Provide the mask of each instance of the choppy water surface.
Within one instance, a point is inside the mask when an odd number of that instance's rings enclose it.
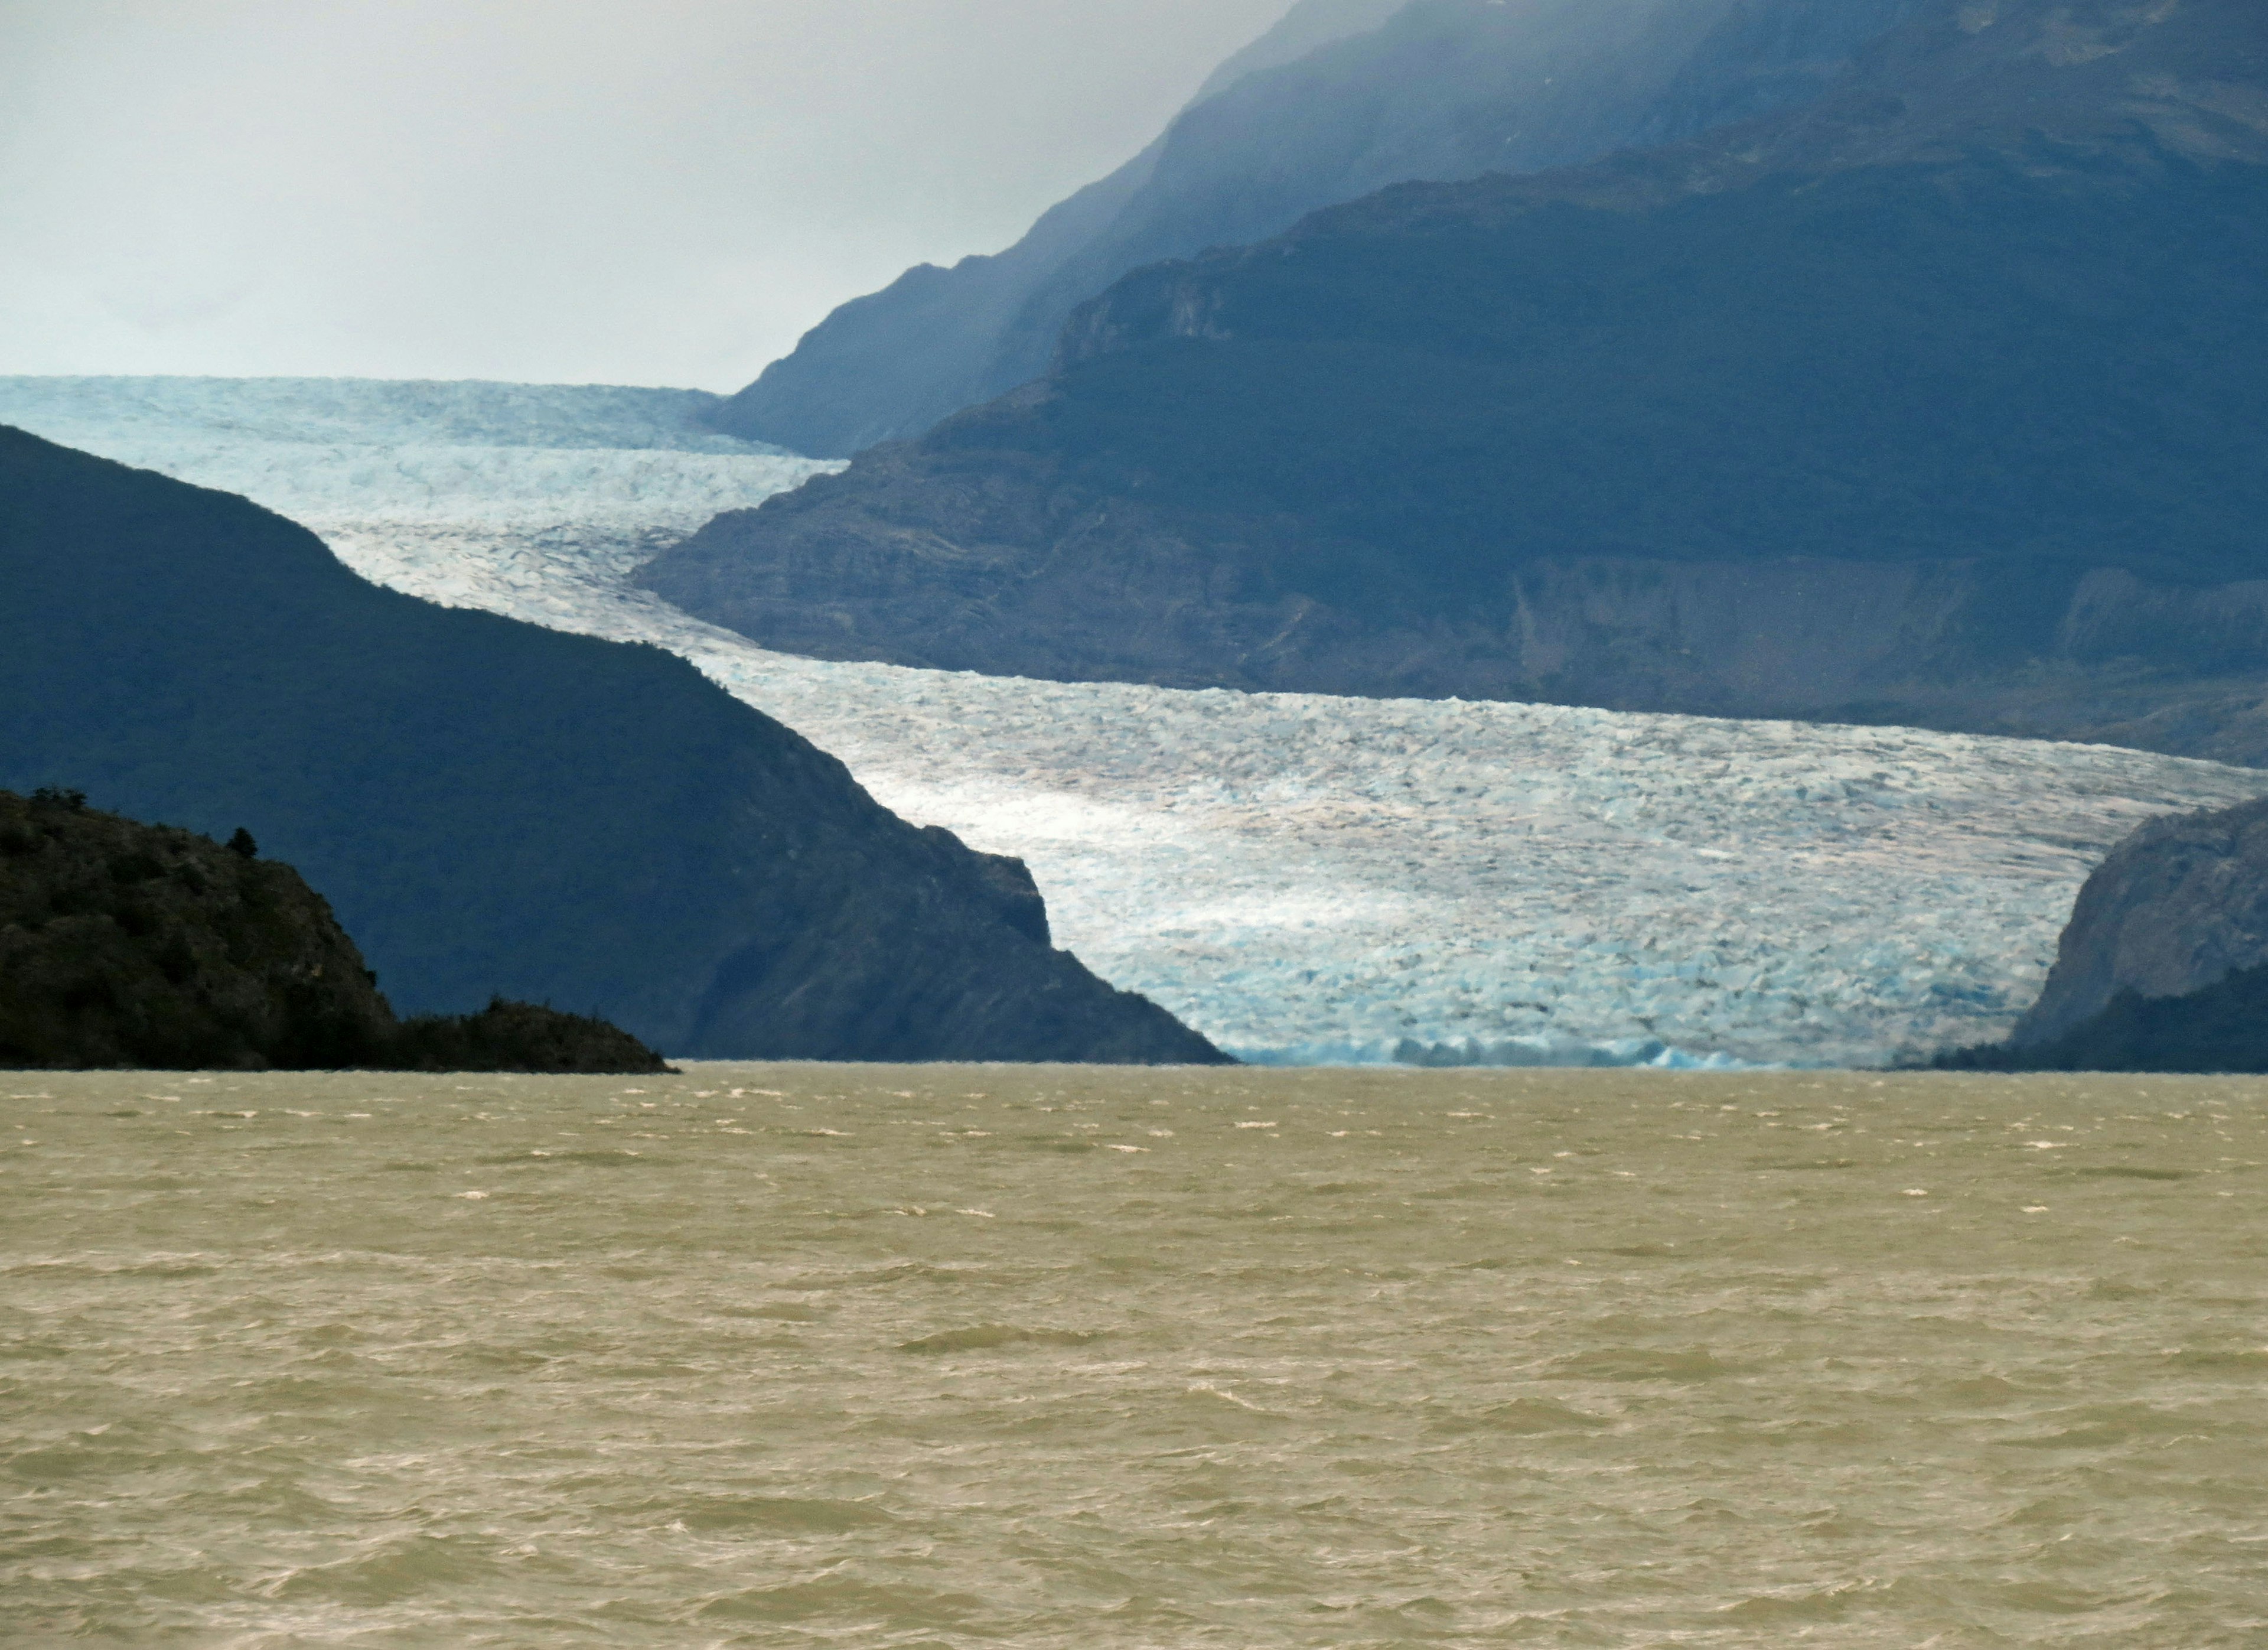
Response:
[[[661,1080],[10,1076],[0,1184],[0,1641],[149,1646],[1332,1646],[1430,1645],[2257,1646],[2268,1641],[2268,1085],[2212,1081],[1445,1072],[1214,1073],[712,1066]]]

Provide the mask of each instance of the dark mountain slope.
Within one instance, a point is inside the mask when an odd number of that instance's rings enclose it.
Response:
[[[843,306],[716,416],[720,429],[827,457],[920,434],[939,420],[1042,374],[1071,312],[1130,269],[1279,233],[1309,212],[1408,179],[1451,180],[1576,164],[1631,144],[1668,142],[1813,97],[1830,82],[1854,50],[1913,10],[1914,0],[1305,0],[1262,42],[1232,60],[1160,139],[1128,166],[1048,213],[1020,244],[998,255],[912,269],[889,289]]]
[[[328,905],[290,866],[261,858],[247,833],[225,848],[207,837],[91,810],[69,792],[25,798],[0,791],[0,1068],[371,1069],[653,1074],[668,1069],[653,1053],[611,1025],[525,1005],[495,1003],[478,1015],[398,1020]]]
[[[0,785],[69,784],[119,810],[212,834],[243,826],[325,890],[405,1011],[453,1010],[503,995],[600,1013],[671,1053],[712,1056],[1146,1061],[1215,1058],[1208,1045],[1146,1001],[1114,991],[1047,942],[1044,910],[1021,865],[975,854],[946,832],[913,829],[873,803],[836,761],[731,698],[677,658],[424,603],[364,584],[306,532],[247,503],[0,431]]]
[[[1354,693],[1558,699],[1622,708],[1845,718],[2120,740],[2268,761],[2268,554],[2256,528],[2268,503],[2268,15],[2247,0],[2146,6],[2006,2],[1996,9],[1945,4],[1878,43],[1834,93],[1799,111],[1685,144],[1539,177],[1401,188],[1315,217],[1280,240],[1137,272],[1073,320],[1050,379],[707,530],[647,570],[649,586],[688,609],[791,651],[1026,674]]]

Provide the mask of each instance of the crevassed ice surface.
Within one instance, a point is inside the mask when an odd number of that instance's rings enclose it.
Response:
[[[720,438],[693,422],[709,398],[687,392],[270,380],[0,379],[0,419],[114,458],[244,495],[309,525],[367,578],[430,600],[670,649],[842,758],[883,804],[1032,865],[1063,942],[1114,983],[1146,993],[1237,1054],[1264,1060],[1868,1064],[2001,1035],[2036,995],[2079,884],[2110,846],[2148,816],[2268,793],[2268,774],[2131,751],[1903,730],[1734,721],[1514,704],[1366,700],[1048,682],[790,659],[691,619],[625,583],[638,563],[709,518],[838,467]]]

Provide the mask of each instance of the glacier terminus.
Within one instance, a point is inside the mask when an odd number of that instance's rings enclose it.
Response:
[[[637,565],[710,519],[840,467],[719,435],[696,417],[711,399],[688,391],[328,380],[0,379],[0,419],[68,445],[249,498],[313,528],[357,571],[408,593],[579,632],[663,645],[840,758],[885,807],[1031,866],[1064,943],[1112,983],[1146,994],[1235,1055],[1257,1063],[1872,1065],[2002,1036],[2037,995],[2079,884],[2117,841],[2153,815],[2239,802],[2268,792],[2261,772],[2134,751],[1891,728],[1719,720],[1520,703],[1368,699],[1049,682],[786,657],[687,616],[626,582]]]

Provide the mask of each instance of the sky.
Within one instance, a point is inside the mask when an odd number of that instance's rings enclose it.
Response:
[[[1226,56],[1267,29],[1290,0],[0,0],[0,372],[473,378],[739,388],[838,302],[886,284],[909,265],[1002,248],[1049,204],[1139,151]]]

